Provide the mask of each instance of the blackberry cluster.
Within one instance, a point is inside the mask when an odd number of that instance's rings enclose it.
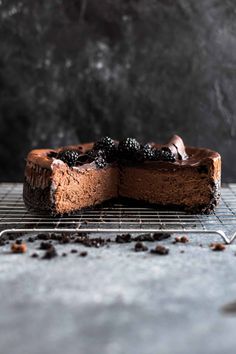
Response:
[[[104,151],[105,155],[106,155],[106,159],[108,162],[114,159],[116,155],[117,149],[116,144],[114,140],[107,136],[102,138],[96,142],[95,143],[93,147],[93,150],[97,151],[101,150]]]
[[[94,161],[96,159],[94,158],[102,157],[104,160],[106,157],[106,155],[104,150],[101,149],[97,150],[93,149],[89,151],[88,154],[90,161]]]
[[[97,150],[93,149],[88,153],[89,159],[90,162],[94,161],[96,165],[98,168],[102,168],[105,167],[106,163],[107,163],[106,158],[106,154],[104,150],[99,149]]]
[[[106,160],[101,156],[97,156],[94,161],[96,165],[98,168],[102,168],[106,166]]]
[[[76,165],[79,158],[80,154],[78,151],[70,150],[65,150],[67,151],[63,151],[59,152],[57,158],[64,162],[70,167],[74,166]]]
[[[141,147],[139,143],[136,139],[132,138],[126,138],[119,143],[118,148],[119,157],[122,159],[135,160],[139,159],[140,153],[140,149]]]
[[[150,144],[146,144],[142,147],[141,151],[143,158],[143,160],[153,160],[154,158],[154,150]]]
[[[155,149],[154,154],[154,160],[158,161],[162,161],[175,162],[176,160],[175,156],[173,154],[168,148],[164,147],[160,149]]]

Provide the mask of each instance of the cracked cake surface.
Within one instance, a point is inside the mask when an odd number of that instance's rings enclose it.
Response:
[[[57,149],[43,149],[33,150],[28,154],[26,163],[23,195],[26,206],[31,210],[46,210],[55,214],[62,214],[97,205],[107,200],[116,198],[131,199],[167,207],[174,207],[193,213],[211,213],[219,203],[220,197],[221,171],[221,158],[218,153],[209,149],[185,146],[181,138],[175,134],[167,144],[150,143],[142,145],[135,138],[128,138],[119,142],[107,137],[101,139],[97,142],[77,145],[72,145]]]

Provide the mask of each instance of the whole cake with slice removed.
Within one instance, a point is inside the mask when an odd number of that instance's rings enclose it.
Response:
[[[209,149],[185,146],[180,136],[174,135],[167,144],[159,144],[155,143],[141,144],[135,139],[129,137],[119,142],[107,137],[103,138],[96,142],[64,147],[57,149],[43,149],[31,151],[28,155],[26,164],[23,196],[26,206],[32,210],[47,210],[54,214],[70,213],[85,208],[92,207],[110,199],[119,198],[126,198],[172,208],[177,208],[193,213],[212,213],[219,202],[220,198],[221,170],[221,158],[219,154]]]

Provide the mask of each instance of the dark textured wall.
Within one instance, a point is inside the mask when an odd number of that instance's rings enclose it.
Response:
[[[24,0],[0,0],[0,180],[22,180],[25,155],[30,148],[55,146],[92,140],[102,135],[108,134],[114,137],[133,136],[147,140],[165,141],[172,133],[178,132],[188,144],[211,147],[223,154],[224,181],[236,180],[236,165],[234,161],[236,142],[236,6],[235,0],[81,0],[44,0],[40,1]]]

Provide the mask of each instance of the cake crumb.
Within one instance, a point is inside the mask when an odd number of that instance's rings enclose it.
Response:
[[[11,249],[12,253],[26,253],[27,249],[27,245],[24,243],[19,244],[15,243],[11,244]]]
[[[214,251],[224,251],[226,247],[225,244],[221,243],[211,243],[210,246],[211,250]]]
[[[134,248],[135,252],[140,252],[147,251],[148,249],[148,248],[144,243],[139,241],[139,242],[136,243]]]
[[[161,232],[163,233],[153,233],[153,237],[154,241],[161,241],[163,240],[171,237],[171,234],[169,233],[165,233]]]
[[[71,251],[69,252],[73,253],[77,253],[79,251],[76,249],[71,249]]]
[[[45,233],[41,233],[39,234],[35,237],[39,240],[44,240],[42,241],[49,240],[50,239],[50,235]]]
[[[169,254],[169,249],[164,246],[160,245],[157,245],[155,248],[150,251],[150,253],[155,254],[161,255],[165,255]]]
[[[79,256],[82,257],[86,257],[88,254],[89,253],[85,251],[81,251],[83,252],[80,252]]]
[[[131,235],[129,233],[127,234],[117,235],[115,241],[117,243],[128,243],[132,241]]]
[[[52,246],[53,245],[49,242],[41,242],[39,248],[41,250],[47,250],[51,248]]]
[[[171,237],[171,234],[167,233],[145,233],[137,236],[132,239],[134,241],[140,242],[144,241],[151,242],[157,241],[161,241],[170,237]]]
[[[35,243],[35,238],[30,236],[29,238],[28,236],[27,242],[33,243],[34,241]]]
[[[57,252],[54,246],[52,245],[51,244],[51,248],[47,249],[45,253],[42,258],[43,259],[51,259],[57,256]]]
[[[33,258],[38,258],[40,256],[36,253],[34,253],[30,256]]]
[[[189,238],[186,236],[179,236],[175,237],[176,244],[177,243],[188,243],[189,242]]]

